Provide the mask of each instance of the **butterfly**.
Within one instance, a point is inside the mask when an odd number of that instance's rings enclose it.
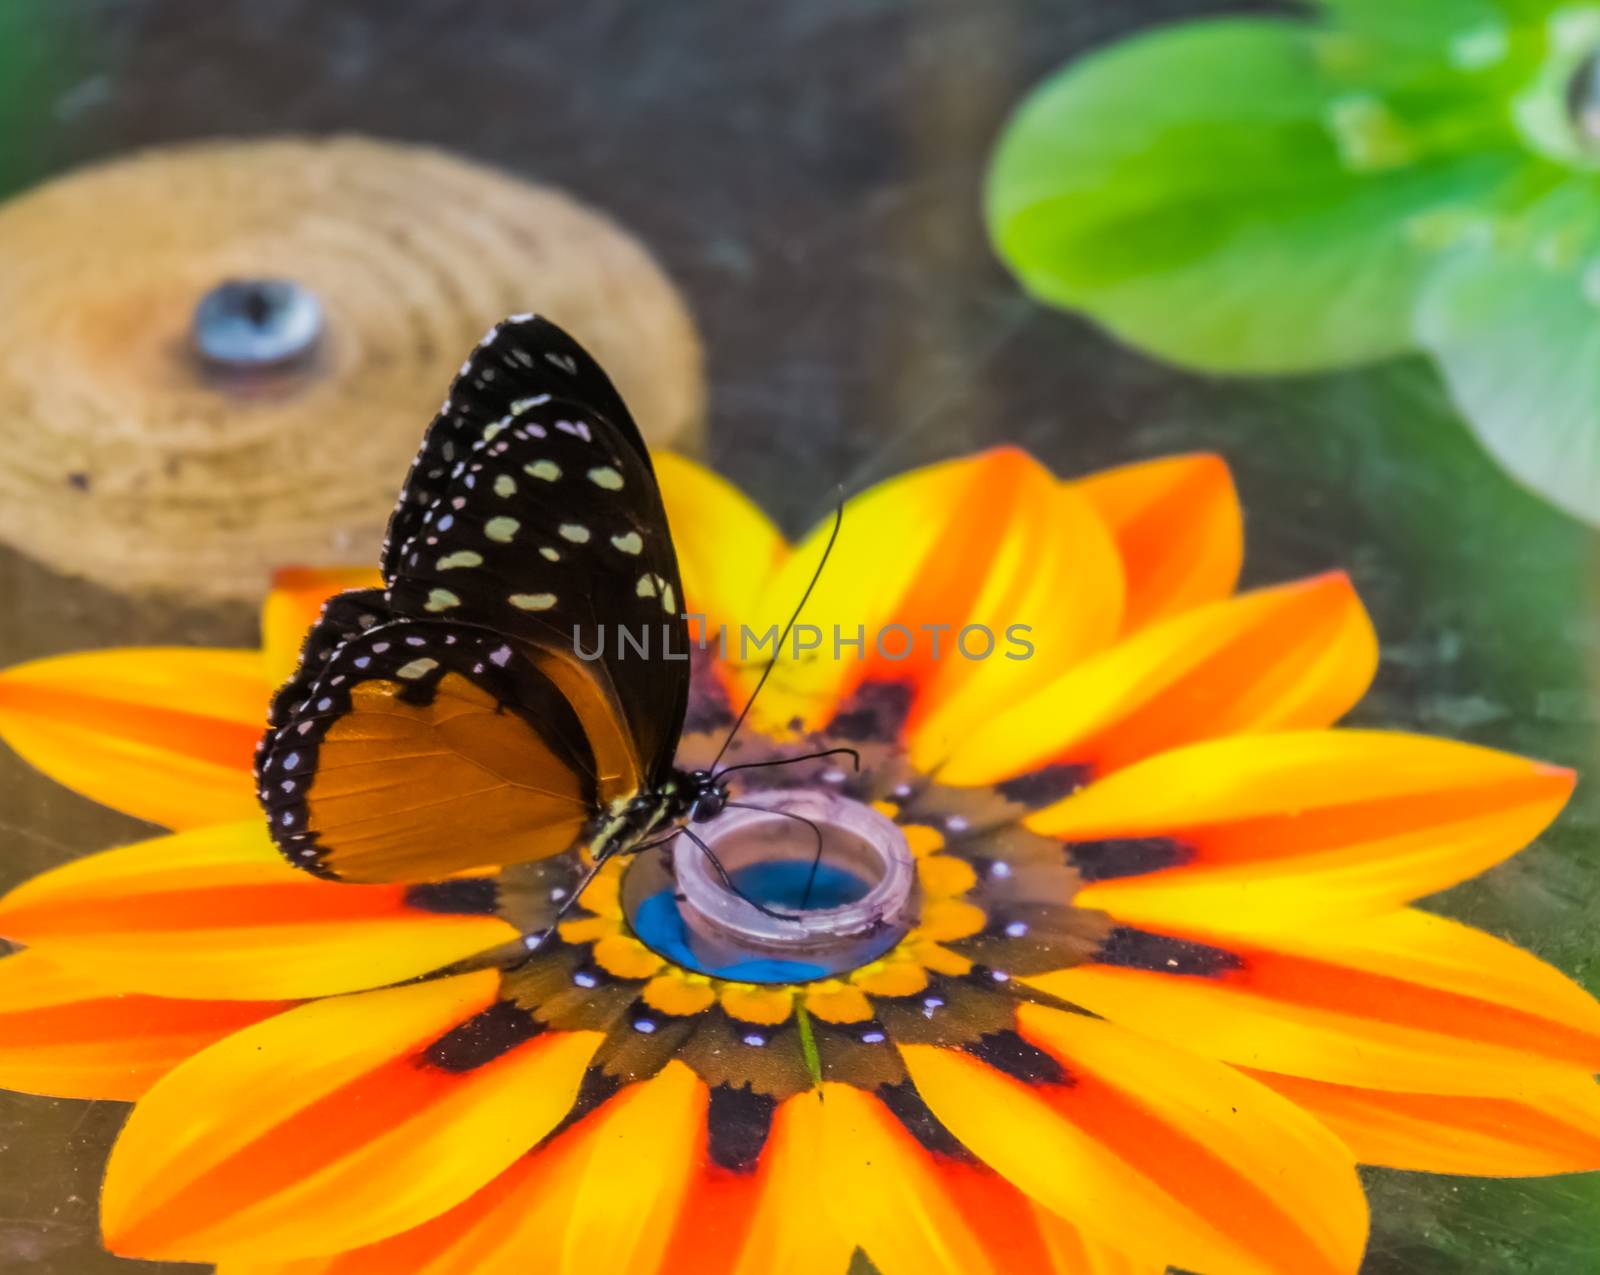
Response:
[[[542,318],[520,314],[494,327],[462,366],[409,471],[388,528],[381,559],[384,588],[349,591],[331,598],[304,643],[298,670],[274,698],[256,760],[258,790],[274,840],[289,862],[325,878],[357,882],[424,882],[474,868],[524,863],[584,846],[595,866],[715,816],[729,803],[728,768],[683,771],[673,765],[690,693],[690,641],[677,560],[653,466],[638,428],[609,378],[572,337]]]

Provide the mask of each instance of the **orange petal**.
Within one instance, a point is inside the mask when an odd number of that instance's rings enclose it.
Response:
[[[1018,1258],[1018,1248],[1027,1245],[1021,1261],[996,1262],[997,1253],[968,1215],[956,1190],[985,1187],[982,1174],[945,1173],[880,1100],[846,1084],[826,1083],[801,1109],[816,1120],[828,1187],[823,1198],[837,1228],[864,1249],[882,1275],[1008,1275],[1014,1271],[1040,1269],[1041,1246],[1026,1228],[1012,1231],[1009,1259]],[[1002,1193],[993,1192],[989,1202],[1007,1203]]]
[[[1073,1226],[1057,1215],[1034,1204],[1034,1220],[1048,1247],[1051,1275],[1166,1275],[1166,1267],[1159,1260],[1141,1259],[1129,1255],[1121,1244],[1114,1246]]]
[[[1016,694],[1108,642],[1120,620],[1123,586],[1120,559],[1104,525],[1085,502],[1024,452],[999,448],[974,458],[934,465],[888,481],[849,502],[834,553],[800,619],[813,627],[817,647],[780,663],[759,710],[765,721],[781,724],[798,714],[817,725],[855,688],[866,682],[892,682],[918,689],[909,728],[930,735],[922,747],[934,750],[963,721],[992,709],[994,696]],[[755,609],[762,623],[781,623],[803,595],[831,528],[831,520],[798,547]],[[1006,636],[1013,625],[1028,626],[1033,658],[1011,658],[1023,649]],[[864,633],[861,648],[834,643],[835,628],[847,642]]]
[[[309,630],[319,617],[324,604],[333,594],[347,590],[382,587],[382,577],[375,569],[294,567],[281,569],[274,573],[271,589],[263,605],[261,620],[262,643],[267,678],[274,688],[288,680],[297,668],[301,648]]]
[[[256,802],[251,770],[255,746],[264,726],[270,686],[258,652],[197,648],[129,648],[48,658],[9,668],[0,674],[0,736],[26,760],[57,781],[101,803],[150,822],[179,828],[244,818],[255,812]]]
[[[1247,943],[1229,942],[1208,975],[1182,972],[1195,949],[1167,946],[1179,972],[1154,959],[1145,966],[1089,964],[1028,980],[1031,984],[1138,1030],[1225,1060],[1263,1070],[1377,1089],[1516,1097],[1531,1089],[1565,1086],[1600,1069],[1600,1003],[1565,976],[1523,950],[1466,926],[1415,909],[1305,932],[1285,932]]]
[[[48,953],[51,961],[89,977],[114,978],[121,989],[165,996],[206,999],[295,999],[378,986],[430,971],[515,937],[515,928],[495,916],[430,910],[435,894],[447,899],[474,889],[464,881],[438,886],[352,885],[323,881],[290,866],[276,851],[260,821],[175,834],[92,855],[35,877],[0,899],[0,934]]]
[[[1497,1177],[1550,1175],[1600,1170],[1600,1089],[1590,1077],[1580,1077],[1558,1088],[1533,1090],[1509,1098],[1393,1092],[1340,1085],[1262,1072],[1252,1074],[1321,1120],[1343,1140],[1363,1163],[1419,1172]]]
[[[464,1059],[434,1043],[492,1003],[499,978],[487,972],[316,1002],[277,1016],[222,1041],[169,1073],[137,1104],[110,1157],[101,1201],[106,1245],[119,1254],[160,1260],[287,1259],[359,1247],[419,1225],[463,1201],[513,1164],[569,1111],[599,1037],[596,1033],[546,1033],[514,1038],[496,1057]]]
[[[144,1093],[158,1078],[201,1049],[286,1007],[272,1002],[180,1000],[122,993],[97,980],[60,968],[38,953],[24,952],[0,960],[0,1087],[61,1097],[131,1101]]]
[[[1223,735],[1331,725],[1364,695],[1378,662],[1377,641],[1369,619],[1346,575],[1336,573],[1205,605],[1151,625],[1107,651],[1086,660],[1022,702],[1000,708],[963,740],[937,775],[942,782],[964,785],[992,783],[1049,765],[1067,763],[1100,775],[1177,746]]]
[[[1213,454],[1194,454],[1134,464],[1087,477],[1073,486],[1090,502],[1113,532],[1124,563],[1129,586],[1123,627],[1130,632],[1156,619],[1227,596],[1235,587],[1243,557],[1243,526],[1237,494],[1226,461]]]
[[[831,1170],[824,1151],[823,1111],[815,1091],[793,1096],[777,1108],[757,1169],[746,1176],[710,1171],[706,1184],[714,1188],[693,1202],[662,1270],[671,1275],[812,1275],[849,1270],[856,1240],[838,1227],[826,1202],[833,1193]],[[705,1264],[696,1259],[693,1240],[710,1241],[698,1250]],[[730,1213],[726,1206],[735,1203],[742,1206]]]
[[[1180,748],[1125,768],[1028,818],[1029,827],[1067,841],[1111,843],[1097,849],[1100,877],[1074,901],[1143,925],[1225,926],[1230,932],[1300,927],[1307,919],[1371,915],[1468,878],[1526,846],[1560,810],[1573,786],[1572,772],[1479,747],[1399,733],[1336,730],[1236,736]],[[1117,843],[1152,838],[1168,841],[1172,866],[1143,875],[1115,876]]]
[[[686,1066],[674,1060],[655,1078],[631,1086],[511,1168],[463,1203],[421,1227],[374,1245],[331,1257],[265,1265],[249,1262],[219,1267],[219,1275],[513,1275],[656,1275],[664,1258],[664,1243],[676,1222],[704,1125],[706,1089]]]
[[[1026,1005],[1019,1007],[1020,1050],[1038,1050],[1064,1067],[1063,1078],[1017,1079],[973,1055],[926,1045],[902,1050],[915,1083],[939,1119],[976,1154],[1026,1193],[1076,1227],[1144,1264],[1250,1275],[1355,1272],[1364,1249],[1367,1222],[1365,1201],[1349,1150],[1314,1120],[1272,1091],[1227,1067],[1164,1046],[1097,1019]]]
[[[758,594],[778,572],[789,551],[786,540],[760,509],[732,484],[701,465],[669,452],[652,457],[676,548],[686,596],[685,610],[706,616],[706,633],[750,620]]]

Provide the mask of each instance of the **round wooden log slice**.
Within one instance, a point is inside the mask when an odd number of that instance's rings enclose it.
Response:
[[[695,448],[703,422],[704,384],[700,347],[685,302],[647,250],[613,221],[566,195],[432,149],[353,138],[204,143],[142,153],[55,179],[0,207],[0,538],[56,568],[126,590],[178,590],[208,598],[258,597],[273,566],[297,563],[375,563],[381,534],[410,461],[460,362],[497,319],[533,310],[568,328],[609,370],[652,444]],[[195,318],[201,301],[231,280],[287,284],[305,307],[291,316],[287,359],[237,363],[203,356]],[[207,310],[213,356],[236,337]]]

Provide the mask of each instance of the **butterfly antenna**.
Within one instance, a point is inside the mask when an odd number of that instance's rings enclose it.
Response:
[[[715,757],[708,768],[714,771],[744,723],[754,703],[774,669],[786,641],[815,587],[836,543],[842,524],[844,501],[842,491],[835,509],[834,523],[820,560],[802,596],[779,637],[772,657],[768,660],[756,685],[749,696]]]
[[[556,932],[566,916],[579,901],[589,886],[617,851],[614,847],[607,847],[595,860],[572,890],[561,902],[551,920],[543,930],[524,936],[522,942],[527,951],[524,961],[538,953]]]
[[[796,922],[802,919],[799,915],[776,911],[751,898],[740,889],[710,846],[686,824],[680,831],[692,840],[704,855],[725,887],[732,893],[764,915],[781,921]]]
[[[838,755],[848,755],[852,760],[854,770],[860,772],[860,756],[857,749],[850,747],[836,747],[789,757],[777,758],[759,762],[744,763],[727,767],[715,772],[717,778],[743,770],[783,766]]]
[[[801,911],[805,910],[811,897],[822,859],[824,842],[822,830],[816,822],[793,811],[734,802],[728,802],[728,807],[733,808],[756,810],[765,813],[778,814],[805,824],[810,828],[815,838],[816,846],[804,890],[798,905]],[[798,920],[798,916],[785,919]]]

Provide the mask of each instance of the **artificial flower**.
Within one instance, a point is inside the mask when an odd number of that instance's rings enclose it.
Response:
[[[1410,734],[1336,728],[1373,676],[1378,644],[1354,588],[1338,573],[1237,594],[1241,519],[1227,467],[1212,456],[1175,457],[1063,483],[1022,452],[1003,449],[905,474],[851,501],[837,549],[803,618],[821,628],[1027,623],[1034,659],[823,657],[784,660],[732,755],[745,762],[849,743],[862,753],[859,773],[833,759],[746,773],[757,785],[827,790],[892,820],[915,862],[916,910],[890,947],[855,965],[800,982],[737,980],[680,964],[636,924],[628,886],[650,857],[610,864],[526,961],[473,963],[551,922],[582,866],[574,857],[400,886],[336,884],[301,873],[278,858],[253,807],[250,746],[265,703],[330,582],[314,572],[286,576],[267,603],[261,651],[125,651],[48,659],[0,674],[0,732],[39,767],[100,799],[180,831],[48,871],[0,900],[0,932],[25,948],[0,964],[0,1082],[38,1092],[138,1100],[111,1156],[101,1205],[105,1243],[128,1257],[216,1262],[221,1275],[483,1275],[540,1270],[628,1275],[840,1275],[861,1252],[885,1275],[1202,1271],[1223,1275],[1354,1273],[1369,1223],[1357,1163],[1460,1174],[1537,1175],[1600,1168],[1600,1004],[1559,972],[1510,944],[1413,906],[1414,901],[1508,858],[1538,834],[1567,800],[1571,772],[1494,751]],[[816,564],[817,537],[791,548],[755,507],[715,475],[666,456],[658,462],[690,600],[711,635],[789,608]],[[701,765],[716,751],[755,672],[733,655],[699,666],[682,762]]]
[[[1600,403],[1593,353],[1600,340],[1600,5],[1543,0],[1320,0],[1313,15],[1210,18],[1154,30],[1085,57],[1043,84],[1021,107],[1000,141],[986,190],[989,225],[1000,252],[1030,290],[1049,302],[1082,310],[1134,345],[1180,364],[1209,371],[1276,374],[1348,367],[1421,349],[1433,355],[1453,398],[1487,449],[1517,478],[1578,517],[1600,521]]]

